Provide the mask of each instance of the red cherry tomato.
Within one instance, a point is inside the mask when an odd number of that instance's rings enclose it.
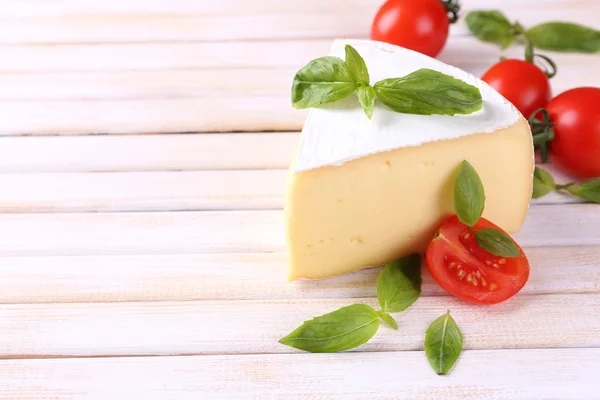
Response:
[[[379,10],[372,25],[371,39],[386,42],[417,51],[432,57],[437,56],[443,48],[447,40],[449,28],[449,19],[446,9],[440,0],[388,0]]]
[[[490,304],[502,302],[513,296],[524,286],[528,279],[530,271],[529,263],[521,248],[517,245],[521,253],[520,257],[510,258],[495,256],[480,248],[477,243],[473,232],[454,215],[443,223],[437,234],[428,247],[426,254],[426,261],[430,273],[440,286],[451,294],[468,302],[483,304]],[[475,230],[486,228],[494,228],[500,230],[497,226],[481,217],[475,226]]]
[[[549,80],[544,71],[534,64],[523,60],[513,59],[508,59],[499,62],[493,66],[482,76],[482,80],[486,82],[513,104],[523,115],[527,120],[536,109],[546,106],[551,97],[551,89]]]
[[[550,143],[550,159],[570,174],[582,178],[600,177],[600,88],[588,87],[582,87],[569,90],[558,95],[548,103],[547,107],[555,134],[555,138]]]

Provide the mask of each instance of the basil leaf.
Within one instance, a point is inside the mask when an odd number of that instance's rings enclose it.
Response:
[[[373,337],[379,327],[379,314],[370,306],[363,304],[357,304],[344,307],[330,313],[306,321],[299,327],[278,342],[299,349],[315,353],[328,352],[337,352],[354,348],[363,344]]]
[[[453,77],[434,70],[422,68],[404,77],[387,79],[377,82],[374,86],[379,100],[393,111],[410,114],[428,115],[439,114],[443,115],[470,114],[482,109],[482,97],[478,88]]]
[[[420,273],[421,261],[419,254],[413,254],[386,265],[380,274],[377,284],[377,296],[380,304],[384,312],[399,312],[403,311],[415,302],[421,293],[421,284],[422,282]]]
[[[373,87],[369,86],[360,86],[357,90],[358,99],[365,113],[370,120],[374,112],[374,106],[376,97],[376,93]]]
[[[391,328],[395,330],[398,330],[398,325],[394,318],[389,314],[382,311],[378,312],[381,319]]]
[[[470,31],[479,39],[486,42],[496,43],[504,48],[508,47],[515,39],[517,35],[513,26],[507,19],[503,13],[497,10],[491,10],[489,11],[472,11],[467,14],[466,19],[466,24]]]
[[[362,86],[369,85],[370,81],[368,70],[364,60],[360,54],[351,46],[346,44],[345,48],[346,62],[346,67],[351,77],[355,83]]]
[[[574,195],[595,203],[600,203],[600,177],[583,182],[575,187],[568,187],[567,189],[570,193]]]
[[[473,167],[466,160],[461,163],[454,187],[454,210],[460,221],[469,226],[474,226],[483,213],[485,201],[485,194],[483,185],[479,176]]]
[[[445,315],[441,316],[431,323],[426,332],[424,346],[427,358],[434,371],[439,375],[444,375],[448,373],[459,357],[463,346],[463,339],[460,329],[448,311]]]
[[[347,97],[356,90],[357,86],[350,74],[344,61],[339,58],[328,56],[311,61],[299,71],[297,73],[294,78],[292,88],[292,105],[298,109],[314,107],[323,104],[337,101]]]
[[[526,31],[526,35],[536,48],[548,50],[567,52],[572,52],[595,53],[600,51],[600,31],[593,29],[593,28],[571,23],[563,22],[548,22],[536,26]]]
[[[476,241],[480,248],[496,256],[511,258],[520,256],[520,251],[512,239],[505,233],[499,230],[492,228],[484,228],[475,232]]]
[[[544,170],[540,168],[536,167],[534,171],[533,184],[533,189],[532,198],[536,199],[544,196],[549,193],[555,189],[556,185],[553,178],[551,174]]]

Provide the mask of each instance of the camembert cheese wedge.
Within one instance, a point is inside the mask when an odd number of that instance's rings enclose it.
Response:
[[[479,88],[483,99],[483,109],[470,115],[445,116],[439,115],[425,116],[393,112],[377,101],[372,119],[368,119],[359,104],[355,94],[341,101],[311,110],[304,126],[299,147],[290,167],[285,200],[285,216],[288,253],[288,280],[301,278],[318,279],[345,274],[367,267],[383,265],[410,253],[424,251],[442,220],[453,213],[453,183],[460,164],[465,159],[474,166],[482,179],[486,192],[486,204],[483,216],[510,233],[517,232],[526,216],[531,195],[534,164],[532,138],[528,123],[512,105],[484,82],[461,70],[413,51],[383,43],[364,40],[335,40],[329,55],[344,58],[344,46],[349,43],[362,55],[368,67],[372,82],[387,78],[404,76],[420,68],[430,68],[455,77]]]

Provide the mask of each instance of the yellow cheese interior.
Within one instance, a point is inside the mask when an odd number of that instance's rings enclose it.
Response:
[[[531,134],[526,121],[521,119],[513,126],[490,133],[483,133],[375,154],[347,162],[339,166],[330,166],[294,173],[292,164],[287,185],[285,204],[286,231],[288,251],[288,280],[302,278],[319,279],[352,272],[362,268],[382,265],[413,252],[423,252],[443,219],[453,213],[453,184],[460,162],[465,159],[473,165],[483,181],[486,197],[484,216],[510,233],[516,232],[521,226],[526,216],[532,191],[533,153]]]

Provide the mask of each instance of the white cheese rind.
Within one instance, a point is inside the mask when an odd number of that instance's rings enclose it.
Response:
[[[355,94],[341,101],[318,108],[311,109],[302,132],[302,137],[293,172],[300,172],[330,165],[340,165],[348,161],[377,153],[405,147],[414,147],[430,142],[456,138],[478,133],[491,133],[516,123],[521,116],[520,112],[508,101],[483,81],[464,71],[414,51],[384,43],[366,40],[343,40],[339,39],[334,41],[329,55],[345,58],[345,44],[351,44],[365,60],[369,72],[372,85],[382,79],[405,76],[421,68],[430,68],[452,76],[480,89],[483,100],[483,109],[473,114],[449,116],[436,115],[428,116],[396,113],[376,100],[374,115],[369,121],[359,104]]]

